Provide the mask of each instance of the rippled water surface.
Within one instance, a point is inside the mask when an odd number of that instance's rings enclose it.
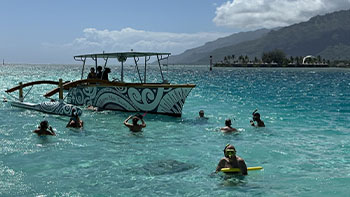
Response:
[[[209,72],[208,67],[199,67],[169,66],[164,75],[173,83],[193,83],[197,85],[189,95],[184,106],[182,119],[158,115],[147,114],[145,118],[147,125],[143,133],[133,134],[122,125],[123,120],[132,114],[114,111],[94,112],[84,110],[82,117],[86,127],[82,130],[73,130],[65,128],[68,118],[11,107],[9,103],[0,103],[0,196],[141,196],[161,196],[166,195],[189,196],[343,196],[349,195],[350,175],[350,140],[349,133],[350,111],[350,69],[262,69],[222,68]],[[79,79],[81,75],[80,66],[52,65],[9,65],[0,67],[0,95],[12,100],[4,91],[20,82],[27,82],[35,80],[72,80]],[[222,150],[227,143],[235,144],[237,154],[244,158],[248,166],[264,166],[264,171],[251,171],[247,177],[229,177],[222,174],[212,174],[218,162],[223,155]],[[55,137],[38,138],[32,132],[42,119],[47,119],[57,132]],[[24,100],[36,103],[46,100],[41,95],[53,87],[42,85],[33,88]],[[257,107],[267,128],[252,128],[249,124],[252,111]],[[234,126],[240,131],[236,134],[223,134],[217,130],[223,125],[226,118],[232,118]],[[137,78],[129,73],[135,72],[134,68],[128,66],[126,80],[133,81]],[[197,121],[196,117],[202,108],[209,121]],[[151,68],[148,77],[159,76],[156,68]],[[117,68],[112,68],[112,73],[121,72]]]

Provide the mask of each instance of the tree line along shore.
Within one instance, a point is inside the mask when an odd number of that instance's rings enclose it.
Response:
[[[310,55],[304,57],[302,56],[294,56],[287,57],[283,51],[276,49],[276,50],[268,52],[263,53],[261,59],[254,57],[254,59],[250,59],[247,55],[245,56],[241,55],[237,57],[235,55],[231,55],[225,56],[223,60],[218,62],[214,63],[214,67],[350,67],[350,60],[327,60],[319,55],[315,57]]]

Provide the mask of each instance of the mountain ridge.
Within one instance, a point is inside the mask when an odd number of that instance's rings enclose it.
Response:
[[[173,61],[174,64],[209,64],[209,56],[212,55],[214,63],[215,62],[223,60],[225,56],[234,55],[237,57],[241,55],[246,55],[250,58],[261,58],[262,53],[274,50],[279,49],[285,52],[287,56],[301,56],[312,55],[316,56],[320,55],[324,58],[332,60],[350,59],[350,29],[350,10],[343,10],[323,15],[318,15],[311,18],[307,21],[299,23],[273,30],[269,30],[254,39],[239,40],[237,39],[235,43],[220,47],[214,48],[209,52],[201,53],[196,53],[198,48],[205,47],[206,45],[188,50],[178,56],[172,60],[178,60],[182,57],[187,57],[182,59],[188,61]],[[227,37],[216,39],[223,43]],[[248,32],[240,32],[243,34]],[[230,36],[238,35],[239,33]]]

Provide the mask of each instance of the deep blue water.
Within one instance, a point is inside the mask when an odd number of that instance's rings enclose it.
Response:
[[[164,75],[173,83],[193,83],[197,85],[187,98],[181,118],[147,114],[145,118],[147,126],[142,133],[132,134],[122,123],[131,113],[111,111],[95,112],[84,110],[82,117],[85,123],[84,130],[73,130],[65,128],[68,118],[11,107],[9,103],[0,103],[0,196],[162,196],[166,195],[191,196],[348,196],[350,181],[350,141],[349,132],[350,110],[350,69],[335,69],[235,68],[215,68],[211,73],[207,67],[169,66]],[[42,79],[49,80],[68,80],[79,79],[81,74],[80,66],[56,65],[9,65],[0,67],[0,96],[12,99],[3,91],[19,83]],[[245,177],[229,177],[222,174],[212,174],[218,162],[223,156],[223,149],[228,142],[235,145],[238,155],[245,159],[248,166],[263,166],[264,170],[251,172]],[[55,137],[39,138],[32,133],[42,119],[47,119],[57,132]],[[46,100],[40,96],[53,87],[39,86],[33,88],[24,100],[37,103]],[[267,128],[252,128],[249,124],[252,111],[257,108]],[[235,134],[224,134],[217,130],[224,125],[225,118],[232,118],[234,126],[240,131]],[[206,122],[196,120],[197,112],[202,109],[210,120]],[[156,68],[150,68],[149,78],[159,75]],[[135,68],[127,68],[127,73],[133,73]],[[135,79],[130,75],[126,75],[128,80]],[[112,67],[112,73],[120,72]]]

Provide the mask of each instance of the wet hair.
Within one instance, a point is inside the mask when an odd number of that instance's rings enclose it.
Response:
[[[260,114],[258,113],[254,113],[253,115],[253,119],[260,119]]]
[[[72,114],[70,115],[74,116],[77,116],[78,115],[76,109],[74,108],[72,108]]]
[[[233,145],[229,144],[227,144],[224,149],[223,151],[226,158],[227,157],[228,157],[226,153],[226,150],[229,149],[234,149],[236,151],[235,147]]]
[[[139,119],[136,117],[135,116],[132,120],[133,125],[136,125]]]
[[[232,119],[226,119],[225,122],[225,126],[231,126],[232,125],[231,120]]]
[[[49,126],[48,121],[46,120],[42,121],[40,123],[40,128],[43,129],[47,129]]]
[[[134,115],[140,119],[143,119],[143,116],[140,114],[139,114]]]

